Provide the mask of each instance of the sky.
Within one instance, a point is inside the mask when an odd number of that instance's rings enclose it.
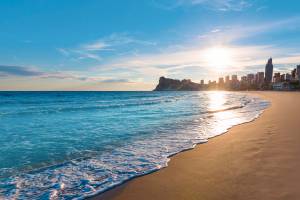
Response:
[[[0,90],[137,90],[152,90],[157,83],[160,76],[181,79],[190,79],[198,83],[202,78],[206,81],[215,80],[219,77],[232,74],[242,75],[263,71],[268,58],[272,57],[276,72],[288,72],[300,62],[300,1],[296,0],[137,0],[71,0],[0,0]]]

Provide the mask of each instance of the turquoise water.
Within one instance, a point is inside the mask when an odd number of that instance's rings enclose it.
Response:
[[[102,192],[131,178],[142,175],[167,166],[169,156],[186,149],[192,148],[199,143],[206,142],[210,138],[222,134],[235,125],[253,120],[270,104],[266,101],[240,93],[220,92],[0,92],[0,199],[79,199]]]

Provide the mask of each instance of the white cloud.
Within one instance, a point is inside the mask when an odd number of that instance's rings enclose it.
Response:
[[[110,46],[111,45],[109,45],[102,41],[95,41],[97,42],[82,45],[82,49],[89,51],[93,51],[106,50],[106,48]]]
[[[210,33],[217,33],[221,31],[220,29],[215,29],[210,31],[212,32]]]
[[[197,80],[204,76],[211,78],[215,78],[221,74],[205,61],[204,55],[207,48],[217,46],[222,46],[233,52],[232,56],[234,61],[231,65],[226,67],[226,71],[220,75],[238,73],[248,73],[248,70],[264,70],[264,66],[268,57],[274,57],[274,62],[281,65],[287,63],[294,64],[300,62],[300,53],[275,44],[243,45],[238,45],[238,42],[245,38],[251,39],[254,36],[268,32],[290,27],[298,24],[300,18],[293,18],[277,21],[245,26],[219,26],[205,33],[200,37],[195,37],[188,42],[184,43],[172,43],[170,46],[162,47],[157,51],[153,53],[144,53],[140,51],[136,54],[127,54],[117,53],[110,57],[103,59],[93,50],[77,50],[76,54],[85,54],[79,59],[91,58],[102,62],[88,70],[96,75],[100,73],[102,78],[109,80],[136,80],[141,77],[144,82],[155,82],[159,76],[172,76],[176,78],[191,78]],[[154,45],[150,42],[135,39],[122,34],[113,34],[107,37],[102,38],[91,44],[95,44],[91,49],[102,48],[116,48],[120,46],[129,44]],[[99,80],[98,78],[94,78],[89,77],[89,80]],[[100,41],[105,43],[99,43],[99,46],[96,45]]]
[[[79,50],[73,50],[72,52],[77,54],[78,56],[74,59],[77,60],[90,59],[98,61],[101,61],[102,60],[102,56],[101,58],[98,54],[92,53],[89,52],[91,51]]]

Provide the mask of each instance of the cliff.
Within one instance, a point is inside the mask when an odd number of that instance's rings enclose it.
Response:
[[[155,91],[197,91],[201,89],[201,85],[197,83],[195,83],[190,80],[185,79],[181,81],[179,80],[166,78],[164,77],[160,77],[159,82],[159,83],[154,90]]]

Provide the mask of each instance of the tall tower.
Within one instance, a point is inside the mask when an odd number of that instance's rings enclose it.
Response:
[[[273,70],[272,58],[271,57],[268,61],[267,65],[266,63],[265,72],[265,81],[268,85],[269,84],[272,82]]]
[[[297,65],[297,71],[298,79],[300,82],[300,65]]]

